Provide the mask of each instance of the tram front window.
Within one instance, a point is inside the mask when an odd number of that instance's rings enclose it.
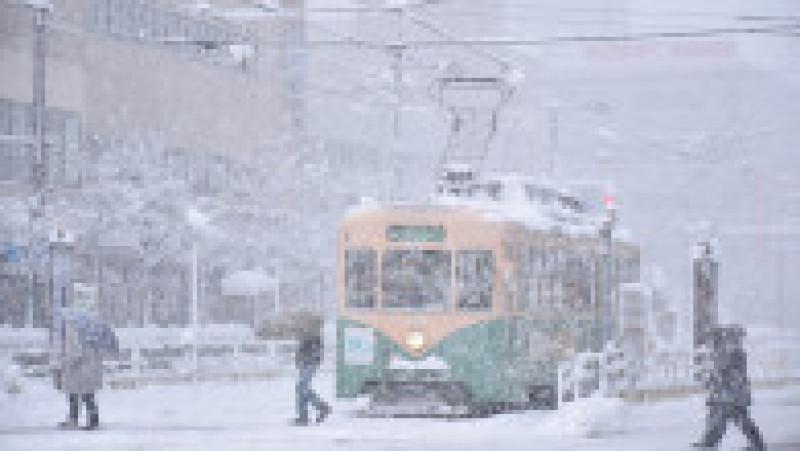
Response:
[[[351,308],[375,308],[376,263],[376,251],[371,249],[352,249],[345,251],[345,279],[346,301],[347,306]]]
[[[444,311],[451,286],[451,251],[435,250],[403,249],[384,251],[382,266],[382,307],[389,310],[426,311]]]

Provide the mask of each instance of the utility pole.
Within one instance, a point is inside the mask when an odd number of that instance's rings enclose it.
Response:
[[[46,195],[49,179],[49,173],[45,126],[46,116],[46,15],[53,9],[49,1],[29,0],[27,4],[33,9],[33,35],[32,58],[32,107],[33,135],[34,162],[33,181],[38,202],[39,216],[43,216],[46,203]]]
[[[30,5],[34,8],[33,36],[32,91],[33,123],[36,168],[34,174],[37,191],[40,196],[40,207],[44,208],[45,190],[48,180],[48,170],[45,137],[46,65],[46,15],[49,11],[51,5],[37,2]]]
[[[25,4],[33,10],[32,75],[31,81],[32,91],[32,109],[33,135],[31,140],[33,153],[32,158],[32,180],[35,196],[30,208],[29,247],[30,281],[29,318],[28,323],[33,326],[34,291],[35,287],[33,266],[30,260],[35,243],[34,235],[36,231],[34,221],[39,220],[43,222],[46,211],[46,193],[48,188],[49,176],[45,129],[46,83],[46,15],[51,11],[52,7],[49,0],[28,0]],[[53,310],[52,280],[49,280],[45,296],[45,304],[51,311],[51,318]],[[50,336],[51,344],[54,337],[53,332],[54,324],[50,323]]]

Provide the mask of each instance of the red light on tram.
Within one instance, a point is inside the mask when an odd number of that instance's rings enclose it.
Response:
[[[615,203],[616,201],[615,197],[611,196],[603,196],[602,201],[604,206],[608,208],[608,207],[612,207]]]

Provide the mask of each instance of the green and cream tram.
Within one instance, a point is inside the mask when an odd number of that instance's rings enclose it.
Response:
[[[337,240],[337,340],[336,391],[339,398],[370,396],[373,410],[390,414],[482,414],[510,407],[555,407],[558,362],[576,352],[601,349],[618,316],[618,284],[638,280],[639,247],[615,235],[604,242],[598,228],[603,215],[589,213],[578,200],[522,177],[495,178],[472,187],[468,196],[442,194],[429,203],[364,207],[348,214],[339,225]]]

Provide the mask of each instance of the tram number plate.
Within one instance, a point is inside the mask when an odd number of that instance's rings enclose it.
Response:
[[[371,365],[374,359],[375,337],[373,328],[346,328],[344,331],[344,363],[350,365]]]

